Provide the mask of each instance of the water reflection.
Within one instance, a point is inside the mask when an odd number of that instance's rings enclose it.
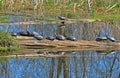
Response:
[[[8,58],[6,62],[1,62],[0,67],[0,78],[118,78],[120,73],[120,66],[119,68],[120,62],[119,63],[120,57],[119,58],[120,51],[115,50],[111,52],[106,54],[95,52],[97,51],[82,51],[76,52],[75,51],[74,56],[66,57],[45,58],[39,57],[41,58]]]
[[[51,22],[49,21],[40,22],[39,24],[30,24],[26,25],[22,24],[16,25],[12,24],[14,25],[2,25],[0,26],[0,30],[3,30],[7,32],[7,31],[12,32],[20,32],[21,30],[25,30],[27,29],[31,31],[31,32],[34,31],[35,31],[42,35],[46,37],[51,36],[55,36],[55,32],[56,33],[68,36],[73,36],[80,40],[95,40],[98,36],[101,29],[102,28],[107,31],[106,34],[109,34],[107,35],[112,36],[116,38],[116,39],[120,39],[119,35],[120,31],[119,33],[120,29],[119,27],[120,23],[119,25],[119,20],[103,20],[105,21],[97,22],[88,22],[78,21],[71,23],[67,23],[66,21],[65,26],[60,27],[61,24],[57,23],[55,25],[55,23],[53,24],[51,20]],[[15,21],[13,22],[28,21],[32,21],[28,18],[23,18],[25,19],[15,16],[17,17],[13,16],[9,16],[11,17],[8,17],[11,23],[12,22]],[[102,32],[103,34],[105,33],[103,32]]]
[[[37,58],[5,58],[4,62],[2,57],[0,60],[1,60],[2,58],[2,62],[0,61],[0,78],[118,78],[120,74],[120,66],[119,68],[120,62],[119,64],[120,56],[119,58],[120,51],[116,50],[98,51],[91,51],[87,50],[89,51],[84,51],[64,52],[63,51],[57,52],[51,52],[45,53],[43,54],[48,56],[51,55],[61,55],[65,57],[54,57],[45,58],[41,57]],[[107,33],[107,34],[115,36],[118,39],[120,39],[119,32],[120,31],[119,24],[120,26],[119,21],[113,21],[91,22],[84,22],[80,21],[71,23],[65,23],[65,26],[61,28],[59,28],[59,24],[48,23],[47,21],[39,24],[35,24],[21,25],[22,24],[16,25],[8,25],[6,26],[2,25],[0,26],[0,30],[3,30],[7,32],[20,32],[21,30],[25,30],[27,29],[32,32],[32,31],[36,31],[37,32],[45,37],[50,36],[54,36],[56,32],[57,33],[64,35],[71,36],[75,36],[77,39],[82,40],[95,40],[98,36],[101,29],[101,27],[108,32]],[[10,22],[17,22],[24,21],[24,19],[14,17],[10,17]],[[107,32],[101,32],[102,36]],[[38,54],[42,54],[44,52],[37,52]],[[27,21],[31,20],[27,18],[26,21]]]

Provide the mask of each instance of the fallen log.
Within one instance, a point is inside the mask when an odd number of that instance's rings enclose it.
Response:
[[[51,41],[46,39],[40,40],[36,40],[36,39],[32,37],[20,36],[15,37],[17,38],[19,44],[22,45],[22,48],[37,49],[50,49],[48,48],[56,49],[60,49],[64,50],[62,49],[66,50],[69,49],[67,50],[74,49],[80,50],[83,49],[106,49],[104,48],[112,49],[110,48],[114,49],[113,48],[119,49],[120,48],[120,44],[119,41],[115,42],[107,42],[109,41],[105,42],[92,41],[82,40],[72,41],[66,40],[62,41],[58,40]]]
[[[66,40],[62,41],[56,40],[52,41],[44,39],[42,40],[37,40],[33,37],[21,36],[16,36],[18,42],[21,46],[22,50],[21,48],[20,51],[12,55],[2,56],[0,56],[0,57],[11,58],[15,58],[20,57],[18,58],[22,57],[20,58],[27,57],[31,58],[42,57],[44,58],[49,57],[71,57],[75,55],[76,57],[76,53],[81,51],[82,50],[92,50],[98,52],[110,53],[111,51],[115,50],[119,50],[120,48],[120,43],[119,41],[115,42],[102,42],[92,41],[82,40],[72,41]]]
[[[49,21],[50,20],[46,21],[41,21],[37,20],[35,21],[27,21],[19,22],[5,23],[0,23],[0,25],[22,25],[26,26],[30,24],[32,25],[37,24],[44,24],[42,23],[47,24],[58,24],[64,21],[61,20]],[[69,24],[79,22],[103,22],[101,20],[97,20],[85,19],[78,20],[72,19],[68,19],[70,20],[65,20],[65,22]]]

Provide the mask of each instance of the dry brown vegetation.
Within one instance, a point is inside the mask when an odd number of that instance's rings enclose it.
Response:
[[[33,14],[39,16],[44,16],[48,17],[60,15],[66,16],[70,18],[87,18],[97,16],[101,16],[101,15],[103,16],[108,15],[119,14],[120,8],[119,10],[120,6],[119,8],[120,1],[118,0],[1,0],[0,2],[1,10],[8,12],[10,11],[11,12],[16,12],[29,14]]]

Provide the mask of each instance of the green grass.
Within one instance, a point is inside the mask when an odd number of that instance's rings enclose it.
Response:
[[[3,23],[8,22],[8,20],[7,16],[0,16],[0,22]]]
[[[15,51],[20,49],[17,47],[0,47],[0,51],[5,51],[3,52],[11,51]]]
[[[103,20],[107,19],[112,20],[120,20],[120,15],[94,15],[96,16],[92,16],[88,19],[99,20]]]
[[[88,0],[59,0],[61,1],[57,0],[40,0],[40,2],[38,2],[36,3],[35,0],[25,0],[24,2],[17,0],[19,1],[14,0],[11,0],[11,2],[14,1],[12,2],[14,3],[9,3],[10,1],[6,0],[0,0],[0,11],[10,12],[17,12],[22,13],[31,14],[38,19],[42,20],[46,19],[49,20],[56,20],[55,16],[65,16],[71,19],[98,19],[96,20],[101,19],[101,20],[104,19],[120,19],[119,17],[120,11],[120,0],[89,0],[94,2],[88,2]],[[7,20],[7,18],[5,17],[0,17],[0,22],[6,22]],[[89,5],[89,4],[91,4],[90,8]],[[14,13],[16,14],[18,13]],[[38,3],[38,6],[37,4]]]
[[[17,44],[16,38],[11,36],[8,32],[0,31],[0,51],[2,52],[13,51],[18,49],[19,48],[19,44]]]
[[[8,58],[2,58],[4,57],[0,58],[0,64],[6,64],[8,62]],[[1,69],[4,70],[6,69]]]

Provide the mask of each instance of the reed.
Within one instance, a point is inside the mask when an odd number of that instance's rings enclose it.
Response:
[[[18,45],[17,42],[16,38],[12,37],[9,33],[2,31],[0,31],[0,51],[5,51],[14,49],[14,50],[20,46]]]
[[[93,19],[97,18],[95,17],[100,18],[96,16],[101,16],[105,18],[107,18],[103,16],[109,15],[108,16],[108,17],[112,15],[113,16],[114,14],[117,18],[117,14],[118,16],[120,12],[120,1],[118,0],[0,0],[0,10],[3,11],[8,12],[6,11],[11,11],[23,13],[30,14],[34,14],[34,16],[39,17],[37,16],[42,17],[40,16],[44,17],[49,18],[61,15],[64,16],[68,17],[69,18],[95,18]]]

